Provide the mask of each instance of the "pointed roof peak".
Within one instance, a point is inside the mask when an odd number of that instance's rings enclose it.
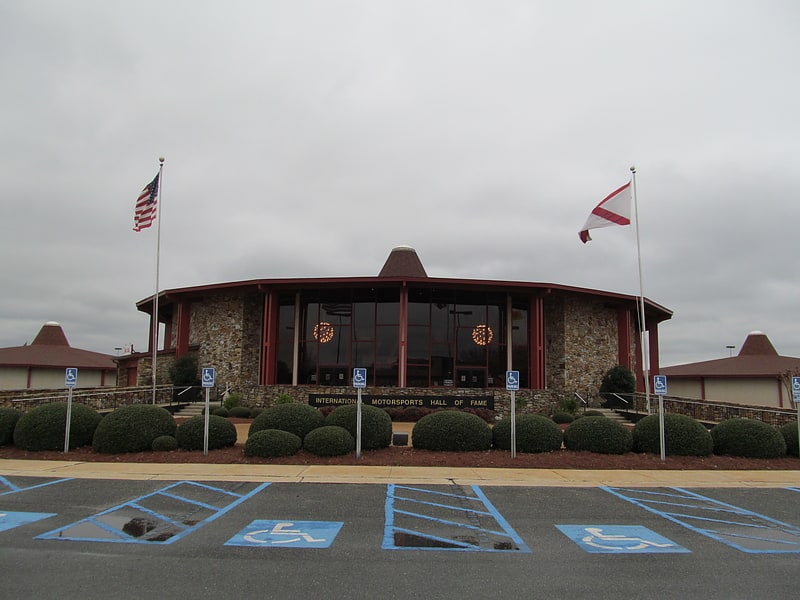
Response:
[[[393,248],[378,276],[379,277],[428,277],[425,269],[414,248],[405,245]]]
[[[766,355],[771,356],[779,356],[767,335],[760,331],[751,331],[748,335],[737,356],[751,356],[755,355],[762,356]]]
[[[60,324],[54,321],[50,321],[44,324],[31,345],[63,346],[70,347],[70,345],[66,337]]]

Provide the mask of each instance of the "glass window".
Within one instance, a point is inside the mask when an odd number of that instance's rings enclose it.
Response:
[[[355,340],[370,340],[374,339],[375,333],[375,302],[359,302],[353,304],[353,334]]]
[[[376,364],[383,364],[391,363],[396,365],[398,361],[398,345],[399,341],[398,328],[395,326],[378,326],[376,329]]]
[[[407,340],[407,362],[411,363],[428,362],[430,357],[429,346],[429,334],[430,328],[426,326],[409,326]]]
[[[429,387],[429,367],[426,365],[409,365],[407,368],[407,378],[406,385],[409,387]]]

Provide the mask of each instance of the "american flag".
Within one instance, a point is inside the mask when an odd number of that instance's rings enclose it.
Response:
[[[133,230],[138,231],[151,226],[156,217],[157,211],[157,202],[159,190],[159,175],[157,174],[153,180],[144,188],[138,197],[135,208],[135,213],[134,220],[135,224]]]

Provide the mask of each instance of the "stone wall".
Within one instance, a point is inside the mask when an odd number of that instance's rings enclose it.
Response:
[[[330,395],[349,395],[357,393],[353,387],[335,386],[286,386],[254,386],[238,390],[243,396],[242,405],[263,408],[272,406],[280,395],[287,394],[297,402],[307,404],[309,394]],[[498,420],[510,415],[510,392],[503,389],[445,388],[419,388],[369,387],[364,393],[375,396],[385,395],[394,397],[413,396],[493,396],[495,417]],[[551,414],[555,409],[562,395],[559,391],[545,390],[521,390],[515,393],[518,413],[542,413]]]
[[[564,351],[566,366],[562,389],[573,390],[589,393],[593,395],[597,393],[605,373],[619,362],[618,325],[617,309],[606,306],[600,301],[588,301],[584,298],[568,297],[564,303]]]
[[[258,382],[260,350],[259,343],[261,332],[261,315],[263,304],[262,296],[258,294],[211,295],[200,302],[192,302],[191,313],[190,344],[199,346],[198,357],[200,366],[213,366],[216,370],[217,383],[221,388],[229,385],[234,389],[246,385],[252,385]]]
[[[618,329],[617,309],[606,306],[602,301],[593,301],[577,296],[547,298],[544,306],[546,351],[545,355],[546,383],[548,389],[574,391],[596,397],[605,372],[618,363]]]

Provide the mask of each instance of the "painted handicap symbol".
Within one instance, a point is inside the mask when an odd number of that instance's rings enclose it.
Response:
[[[793,391],[798,392],[800,392],[800,377],[793,377],[792,379],[792,383]]]
[[[613,525],[555,525],[558,529],[588,553],[687,553],[690,551],[645,527],[639,526]]]
[[[354,377],[354,383],[361,383],[365,382],[364,373],[356,369]]]
[[[659,548],[665,548],[675,546],[671,543],[659,543],[651,540],[647,540],[640,537],[629,537],[624,535],[612,534],[603,534],[603,528],[586,528],[588,535],[581,540],[585,543],[598,548],[612,550],[641,550],[648,547]]]
[[[252,532],[245,535],[244,539],[251,542],[261,543],[286,544],[299,542],[302,540],[309,543],[317,543],[326,541],[325,538],[315,538],[309,534],[299,529],[287,529],[295,525],[292,521],[283,523],[277,523],[271,530],[267,529]],[[260,539],[259,536],[266,534],[266,539]],[[281,536],[296,536],[289,538],[281,538]]]
[[[342,522],[287,521],[256,520],[226,543],[227,546],[317,548],[327,548],[332,544],[343,524]]]

